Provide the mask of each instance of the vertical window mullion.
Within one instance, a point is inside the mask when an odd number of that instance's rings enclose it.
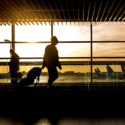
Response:
[[[12,44],[11,49],[12,47],[15,51],[15,24],[13,22],[12,27]]]
[[[53,21],[51,21],[51,38],[53,35]]]
[[[91,34],[91,84],[92,82],[92,55],[93,57],[92,53],[93,49],[92,51],[92,22],[90,22],[90,26],[91,30],[90,29],[91,33],[90,36]],[[89,87],[88,88],[89,90]]]

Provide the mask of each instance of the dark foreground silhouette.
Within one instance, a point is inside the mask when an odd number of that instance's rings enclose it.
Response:
[[[12,56],[11,55],[11,59],[9,63],[9,69],[11,76],[11,83],[13,84],[17,84],[18,78],[17,80],[19,74],[20,75],[19,73],[18,75],[19,67],[19,58],[18,54],[15,53],[14,49],[10,49],[10,52]]]
[[[45,50],[44,58],[43,63],[42,69],[45,69],[43,68],[47,67],[49,76],[48,82],[49,86],[52,86],[52,84],[58,77],[58,73],[56,67],[58,67],[61,71],[62,68],[59,61],[58,51],[56,47],[55,47],[57,43],[58,45],[58,38],[57,40],[56,36],[53,36],[51,39],[51,44],[46,47]]]
[[[39,77],[41,72],[41,68],[37,67],[32,68],[27,74],[27,77],[22,78],[19,82],[20,83],[17,83],[16,87],[15,85],[15,90],[17,90],[23,88],[24,85],[32,85],[33,84],[35,79],[36,79],[38,83],[39,81]],[[35,85],[36,85],[36,84],[35,83]]]

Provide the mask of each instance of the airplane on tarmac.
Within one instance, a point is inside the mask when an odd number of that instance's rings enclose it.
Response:
[[[121,64],[122,73],[120,77],[119,75],[119,79],[122,81],[125,81],[125,65],[123,65]]]
[[[101,72],[98,68],[96,69],[95,70],[95,74],[93,74],[93,78],[101,79],[105,79],[107,76],[106,75],[108,74]]]
[[[107,73],[105,73],[101,72],[97,67],[95,70],[95,74],[93,74],[93,79],[106,79],[109,78],[107,79],[113,78],[120,79],[118,80],[125,81],[125,65],[121,65],[122,72],[120,73],[115,72],[109,65],[106,65]]]
[[[122,72],[120,73],[112,71],[114,70],[108,65],[106,66],[108,74],[108,78],[114,78],[118,79],[122,81],[123,79],[125,82],[125,65],[121,65]]]
[[[114,72],[112,68],[108,65],[106,66],[107,72],[110,76],[113,72]]]
[[[115,78],[120,77],[120,74],[117,74],[117,72],[114,72],[112,68],[108,65],[106,65],[107,73],[105,73],[101,72],[98,68],[96,69],[95,70],[95,75],[101,78],[109,78],[107,79],[111,78]]]

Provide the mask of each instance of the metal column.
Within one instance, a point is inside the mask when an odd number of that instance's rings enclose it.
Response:
[[[15,40],[15,24],[12,24],[12,44],[11,49],[12,47],[15,51],[15,42],[14,44]]]

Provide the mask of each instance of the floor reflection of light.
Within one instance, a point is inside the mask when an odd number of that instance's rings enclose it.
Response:
[[[57,125],[61,124],[62,120],[62,118],[58,118],[54,117],[56,118],[42,118],[36,121],[33,125],[42,125],[40,124],[45,125]]]
[[[0,120],[0,125],[5,125],[3,124],[10,125],[18,125],[21,124],[19,125],[24,124],[22,125],[26,124],[21,121],[16,119],[15,119],[7,117],[1,117]]]
[[[0,119],[0,123],[5,123],[11,120],[10,118],[6,117],[1,117]]]
[[[42,118],[38,120],[34,123],[34,125],[38,125],[44,123],[46,119],[47,118]]]

